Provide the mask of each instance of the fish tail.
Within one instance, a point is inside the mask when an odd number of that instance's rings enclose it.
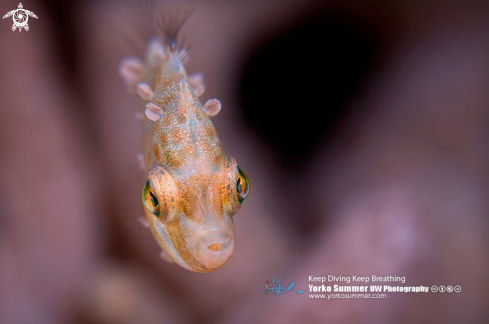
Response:
[[[124,56],[119,65],[119,73],[126,85],[126,89],[131,93],[140,92],[137,88],[140,83],[145,82],[152,84],[151,80],[155,77],[152,72],[168,55],[175,56],[183,63],[187,61],[190,49],[189,45],[185,46],[185,40],[177,44],[178,35],[182,27],[192,12],[194,8],[178,6],[165,6],[157,0],[142,0],[138,2],[131,1],[120,8],[122,12],[117,15],[118,19],[114,20],[112,27],[131,54]],[[142,95],[143,99],[149,99],[153,93],[145,91]],[[148,90],[144,88],[139,90]]]
[[[159,28],[164,38],[166,47],[170,52],[180,52],[184,51],[188,52],[189,48],[185,49],[184,46],[184,42],[179,46],[177,46],[177,41],[178,35],[182,27],[189,17],[193,11],[193,8],[179,7],[172,7],[168,8],[162,8],[157,11],[156,21]]]
[[[147,0],[135,1],[130,0],[122,3],[118,9],[121,12],[109,16],[109,22],[108,26],[115,36],[116,40],[120,43],[117,47],[123,47],[125,53],[120,53],[126,56],[130,52],[131,56],[140,56],[147,51],[148,40],[152,41],[155,35],[162,39],[166,49],[172,52],[188,51],[188,48],[184,49],[184,42],[178,45],[177,42],[178,35],[182,27],[193,11],[193,8],[179,5],[169,6],[163,4],[157,0]]]

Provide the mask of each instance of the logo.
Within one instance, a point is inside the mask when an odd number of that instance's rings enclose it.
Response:
[[[266,288],[265,293],[266,295],[270,291],[274,292],[277,296],[282,293],[290,291],[295,284],[294,282],[291,283],[288,288],[284,291],[281,291],[285,289],[286,288],[282,286],[279,281],[274,278],[273,278],[272,282],[273,286],[272,287],[268,287],[269,283],[270,285],[269,281],[266,281],[265,288]],[[295,291],[299,294],[301,294],[305,291],[301,290],[294,289],[293,291]]]
[[[450,293],[454,292],[457,293],[461,292],[461,286],[459,285],[454,286],[450,285],[445,286],[443,285],[438,286],[434,285],[431,287],[431,291],[435,293],[438,292],[443,293],[447,292]]]
[[[27,32],[29,29],[29,27],[27,23],[28,19],[28,16],[38,19],[38,16],[33,13],[33,12],[23,9],[23,5],[19,2],[18,8],[9,12],[3,16],[3,19],[13,16],[13,20],[12,31],[16,31],[17,27],[20,33],[23,27]]]

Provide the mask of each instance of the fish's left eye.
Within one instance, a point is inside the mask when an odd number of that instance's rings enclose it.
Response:
[[[249,193],[250,189],[250,184],[249,180],[247,176],[239,167],[237,167],[238,173],[236,183],[237,196],[239,204],[243,204],[242,203],[245,199]]]
[[[156,216],[159,217],[160,215],[160,208],[158,200],[150,184],[150,181],[148,180],[145,187],[143,191],[143,196],[142,196],[145,207]]]

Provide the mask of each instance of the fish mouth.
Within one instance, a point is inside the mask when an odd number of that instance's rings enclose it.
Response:
[[[197,260],[204,266],[209,269],[217,269],[223,266],[232,255],[234,250],[234,238],[226,231],[213,231],[203,236],[197,243],[197,252],[198,250]]]

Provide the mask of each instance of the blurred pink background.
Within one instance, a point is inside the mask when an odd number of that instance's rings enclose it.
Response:
[[[235,219],[237,243],[234,255],[222,269],[208,274],[196,274],[160,260],[158,247],[150,232],[139,225],[137,213],[121,202],[120,191],[131,190],[130,170],[140,149],[140,129],[134,115],[140,99],[125,93],[116,65],[127,51],[113,22],[135,14],[129,1],[29,1],[22,4],[40,18],[29,18],[29,31],[13,32],[11,17],[0,22],[0,323],[475,323],[489,322],[489,237],[489,3],[480,1],[407,1],[219,0],[175,2],[195,7],[181,34],[192,45],[188,73],[202,72],[208,87],[200,101],[218,97],[224,108],[213,120],[226,153],[235,157],[251,179],[252,191]],[[407,277],[405,286],[461,285],[461,293],[389,293],[387,299],[309,299],[308,275],[323,276],[330,274],[346,276],[394,275]],[[291,282],[306,293],[264,294],[266,281],[275,278],[287,286]],[[2,15],[18,7],[17,1],[5,0],[0,5]]]

